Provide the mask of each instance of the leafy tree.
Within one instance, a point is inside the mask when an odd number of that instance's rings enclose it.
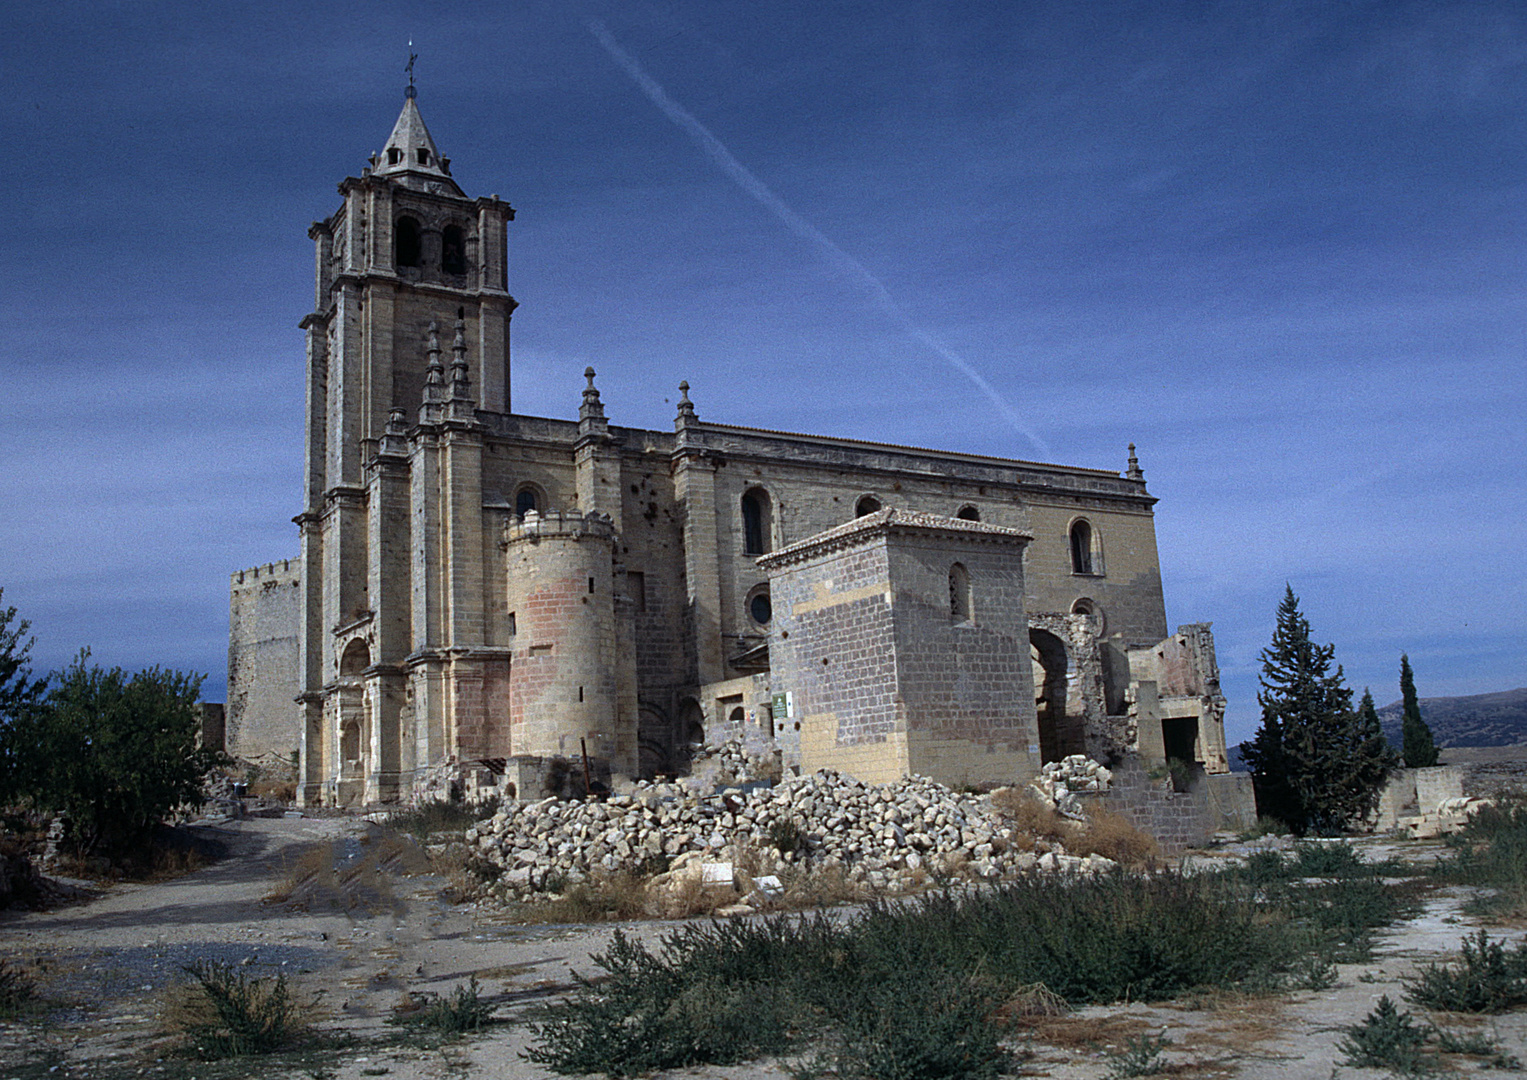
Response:
[[[1406,654],[1402,654],[1400,683],[1403,702],[1402,739],[1402,750],[1404,763],[1407,768],[1422,768],[1436,765],[1439,754],[1430,728],[1421,716],[1412,670]]]
[[[31,760],[18,745],[18,736],[41,701],[46,690],[47,679],[32,679],[29,655],[34,639],[27,636],[30,626],[28,621],[18,619],[15,607],[0,607],[0,805],[12,804],[24,795],[26,769]],[[0,601],[4,590],[0,589]]]
[[[1243,747],[1243,757],[1251,767],[1260,814],[1280,820],[1297,834],[1336,832],[1373,809],[1389,771],[1397,764],[1397,756],[1384,740],[1375,722],[1354,712],[1340,665],[1331,673],[1334,645],[1315,645],[1290,585],[1279,607],[1272,644],[1261,652],[1263,671],[1258,698],[1264,718],[1255,738]]]
[[[70,667],[59,674],[43,708],[34,710],[23,730],[31,801],[41,809],[66,813],[72,841],[78,850],[130,856],[143,852],[156,825],[178,806],[199,806],[204,800],[202,784],[207,773],[223,760],[220,753],[198,746],[200,718],[197,702],[202,677],[153,667],[129,676],[121,670],[87,666],[88,651],[82,651]]]

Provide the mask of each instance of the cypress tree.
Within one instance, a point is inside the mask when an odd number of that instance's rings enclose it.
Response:
[[[1258,700],[1263,712],[1262,726],[1242,754],[1252,770],[1259,814],[1281,821],[1297,834],[1336,832],[1372,811],[1389,772],[1397,763],[1397,755],[1385,744],[1376,719],[1353,711],[1351,690],[1345,686],[1341,666],[1332,671],[1334,645],[1316,645],[1290,585],[1279,607],[1272,644],[1261,652],[1263,670]]]
[[[1400,686],[1403,700],[1402,749],[1404,764],[1408,769],[1436,766],[1439,754],[1431,731],[1421,715],[1411,667],[1406,654],[1402,654]]]

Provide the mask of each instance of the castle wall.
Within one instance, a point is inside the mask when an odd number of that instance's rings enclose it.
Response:
[[[238,757],[255,758],[270,752],[287,758],[299,748],[297,695],[301,689],[298,674],[298,639],[302,596],[299,561],[294,559],[241,571],[230,577],[230,634],[225,736],[227,750]]]

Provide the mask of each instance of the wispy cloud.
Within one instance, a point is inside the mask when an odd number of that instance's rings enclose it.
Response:
[[[585,23],[595,39],[664,114],[690,137],[723,173],[776,217],[797,236],[814,246],[826,262],[867,293],[872,302],[901,328],[972,382],[1014,430],[1025,436],[1042,455],[1049,455],[1049,446],[971,363],[924,327],[917,323],[872,272],[789,206],[742,163],[709,130],[667,93],[615,39],[602,21],[589,20]]]

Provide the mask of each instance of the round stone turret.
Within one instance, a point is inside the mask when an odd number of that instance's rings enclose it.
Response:
[[[625,716],[620,693],[615,569],[616,533],[612,520],[599,513],[553,512],[542,516],[533,511],[506,529],[507,601],[515,629],[510,676],[511,741],[515,755],[577,758],[585,741],[589,757],[607,762],[615,772],[629,774],[634,770],[637,720],[633,710]]]

